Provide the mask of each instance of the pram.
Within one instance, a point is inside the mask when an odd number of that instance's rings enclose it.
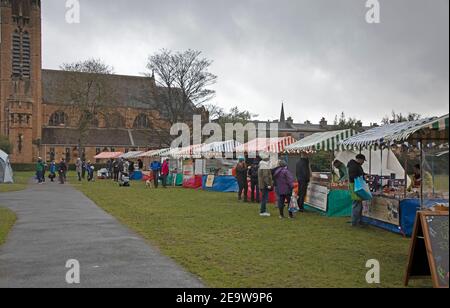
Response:
[[[118,181],[120,187],[129,187],[130,185],[130,178],[128,173],[120,173],[120,175]]]

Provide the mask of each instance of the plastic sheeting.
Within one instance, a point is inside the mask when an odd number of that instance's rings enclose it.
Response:
[[[192,177],[183,179],[183,186],[184,188],[188,188],[197,189],[202,187],[203,181],[203,177],[201,176],[194,176]]]
[[[235,192],[237,193],[239,188],[238,185],[236,178],[233,176],[216,176],[214,180],[213,186],[212,188],[206,187],[206,183],[208,176],[203,176],[203,181],[202,186],[203,190],[207,191],[222,192]]]
[[[10,162],[8,154],[1,150],[0,151],[0,183],[12,183],[14,182],[13,177],[13,171]]]

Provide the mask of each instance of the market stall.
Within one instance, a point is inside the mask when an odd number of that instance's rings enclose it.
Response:
[[[270,162],[271,166],[276,167],[280,155],[284,155],[286,147],[297,141],[293,138],[289,136],[287,137],[263,138],[259,138],[252,140],[245,144],[236,147],[236,153],[246,157],[248,161],[256,158],[260,154],[270,154]],[[275,203],[277,199],[274,191],[269,193],[269,203]],[[251,195],[250,186],[249,184],[248,196],[250,199]]]
[[[181,169],[182,179],[182,186],[185,188],[190,188],[197,189],[202,187],[204,163],[202,159],[201,150],[204,144],[199,144],[180,148],[175,148],[171,149],[167,155],[172,159],[170,164],[175,165],[174,161],[176,161],[176,165],[177,175]]]
[[[332,165],[336,151],[346,150],[338,143],[352,136],[356,133],[353,129],[333,131],[314,134],[286,147],[286,152],[291,155],[297,155],[301,153],[307,153],[314,155],[319,152],[329,152],[328,158],[330,161],[329,168],[329,172],[313,172],[310,184],[308,188],[307,196],[305,201],[307,209],[313,209],[332,217],[351,216],[352,202],[350,194],[348,190],[348,179],[341,180],[333,175],[336,171]]]
[[[161,162],[165,159],[169,159],[169,167],[170,173],[166,182],[173,186],[181,186],[183,182],[183,176],[181,172],[181,164],[177,158],[172,158],[170,155],[172,149],[168,148],[163,149],[153,150],[140,154],[138,157],[144,160],[144,165],[148,168],[151,162],[156,160]],[[143,171],[143,180],[147,180],[153,178],[151,170]]]
[[[202,156],[204,159],[204,169],[202,187],[205,191],[228,192],[238,192],[238,186],[236,178],[233,174],[233,170],[238,162],[234,159],[237,145],[238,146],[242,145],[233,139],[228,141],[220,142],[216,142],[204,145],[201,150]]]
[[[347,146],[352,146],[360,150],[366,150],[369,154],[369,183],[374,196],[373,200],[365,204],[364,211],[364,220],[368,223],[391,231],[409,236],[411,235],[417,210],[432,207],[438,204],[448,206],[448,158],[442,162],[446,165],[439,168],[439,178],[447,185],[437,185],[437,170],[430,167],[426,155],[434,152],[445,153],[448,148],[449,128],[448,115],[438,118],[431,118],[415,121],[391,124],[374,128],[344,141],[340,145]],[[385,154],[386,150],[394,152],[403,159],[403,173],[384,171],[373,175],[377,163],[384,167],[384,162],[390,158]],[[416,171],[408,173],[413,165]],[[426,181],[427,177],[431,179],[428,184]]]

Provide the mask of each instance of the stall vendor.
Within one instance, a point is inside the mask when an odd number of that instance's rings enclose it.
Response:
[[[339,172],[339,177],[338,182],[345,182],[349,180],[349,177],[348,170],[344,163],[338,160],[335,160],[333,163],[334,168],[336,168]]]
[[[412,187],[417,189],[421,187],[422,183],[426,189],[431,189],[432,187],[432,182],[433,182],[431,174],[429,172],[425,172],[423,173],[424,177],[424,179],[422,179],[421,168],[420,164],[417,164],[414,166],[414,170]]]

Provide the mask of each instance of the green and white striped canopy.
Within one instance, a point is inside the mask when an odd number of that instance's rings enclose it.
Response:
[[[374,128],[345,140],[341,144],[345,146],[368,147],[372,146],[389,145],[404,142],[408,142],[412,143],[420,141],[424,142],[445,141],[449,139],[449,114],[439,118],[428,118],[414,121],[390,124]]]
[[[355,135],[357,133],[351,129],[345,129],[347,130],[332,131],[317,133],[307,137],[285,148],[288,153],[302,152],[311,151],[332,151],[349,149],[351,147],[342,146],[339,144],[343,141]]]

